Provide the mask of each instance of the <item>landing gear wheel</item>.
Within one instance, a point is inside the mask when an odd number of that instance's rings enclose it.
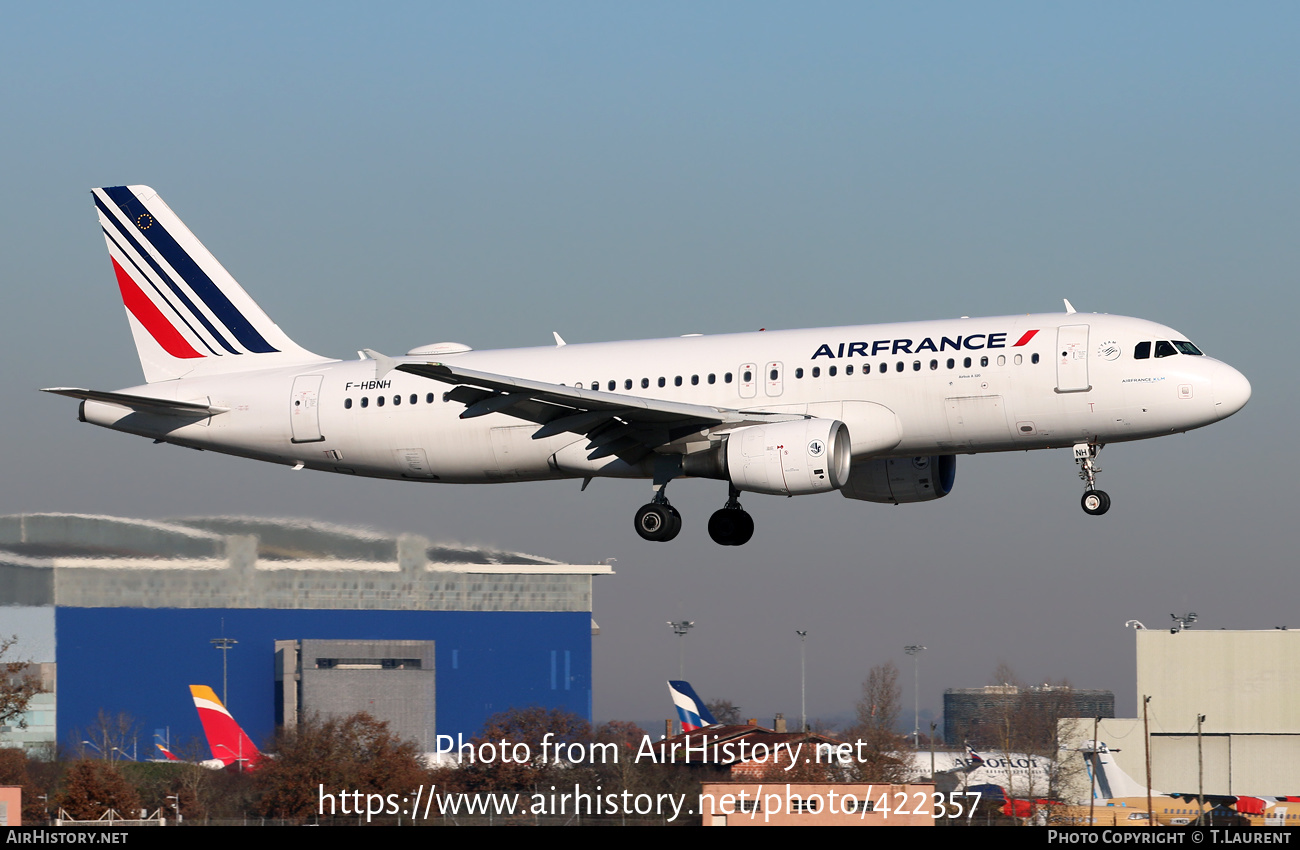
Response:
[[[720,545],[731,546],[738,546],[742,545],[750,540],[754,531],[754,523],[752,517],[744,510],[733,508],[723,508],[711,515],[708,526],[709,533],[712,540]]]
[[[668,504],[649,503],[643,506],[636,512],[635,523],[637,533],[644,539],[650,541],[668,541],[677,536],[681,527],[681,518],[677,511]]]
[[[1085,492],[1082,498],[1081,503],[1083,510],[1087,513],[1094,516],[1099,516],[1105,514],[1108,510],[1111,504],[1110,497],[1104,491],[1096,490],[1090,490]]]
[[[680,514],[677,509],[669,504],[664,504],[670,513],[671,519],[670,528],[667,537],[663,538],[665,540],[673,540],[679,533],[682,526],[682,519]]]

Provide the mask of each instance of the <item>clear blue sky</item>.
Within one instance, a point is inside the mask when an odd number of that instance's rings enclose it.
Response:
[[[938,710],[942,687],[983,685],[1001,660],[1027,677],[1116,690],[1121,714],[1134,709],[1131,617],[1162,626],[1171,613],[1198,610],[1203,628],[1269,628],[1295,617],[1295,323],[1300,185],[1295,4],[1099,3],[485,3],[7,4],[0,66],[5,203],[0,206],[0,261],[4,277],[0,512],[63,510],[151,516],[246,513],[308,516],[485,543],[583,562],[616,556],[619,575],[596,582],[598,718],[664,717],[678,651],[665,620],[697,619],[686,673],[703,695],[729,697],[752,716],[799,713],[798,629],[809,629],[809,713],[828,717],[849,710],[867,669],[924,642],[921,705]],[[1056,310],[1066,296],[1081,310],[1138,315],[1171,325],[1251,378],[1255,397],[1240,415],[1205,432],[1107,448],[1100,461],[1115,507],[1100,521],[1084,517],[1068,452],[960,458],[954,494],[937,504],[885,507],[826,497],[747,499],[759,527],[753,545],[733,551],[709,543],[704,522],[726,495],[716,481],[673,485],[687,527],[670,546],[640,542],[630,520],[650,489],[638,481],[470,487],[399,485],[303,473],[169,447],[77,424],[74,404],[34,391],[55,384],[111,389],[139,382],[139,369],[87,190],[122,183],[152,184],[294,339],[318,352],[345,357],[365,346],[392,353],[450,338],[481,348],[625,338]]]

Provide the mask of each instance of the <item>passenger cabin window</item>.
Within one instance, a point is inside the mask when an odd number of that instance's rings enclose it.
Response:
[[[795,369],[795,375],[796,379],[802,379],[804,376],[804,370],[801,366]]]
[[[693,387],[699,384],[699,375],[691,375],[691,383]]]
[[[1150,359],[1151,344],[1148,340],[1137,344],[1134,351],[1134,359]]]
[[[662,388],[666,386],[666,379],[662,376],[658,378],[657,383],[658,387]]]
[[[724,383],[729,384],[733,381],[733,377],[732,373],[728,372],[724,374]]]
[[[428,393],[426,397],[426,403],[433,403],[435,399],[434,393]]]
[[[369,401],[368,397],[361,397],[361,407],[366,409],[369,405]]]
[[[631,390],[633,387],[633,379],[626,379],[624,383],[625,390]]]
[[[410,395],[409,402],[410,404],[414,405],[418,403],[418,395],[413,393]]]
[[[649,389],[649,378],[641,378],[641,389]]]
[[[710,373],[707,378],[707,382],[711,385],[716,383],[716,373]]]
[[[987,367],[989,363],[989,358],[986,356],[982,356],[980,359],[980,367]]]
[[[607,385],[608,391],[612,392],[616,390],[617,383],[613,380],[609,380]]]
[[[820,377],[820,367],[813,367],[811,371],[811,376],[814,378]]]
[[[682,376],[675,376],[674,381],[674,386],[678,387],[682,386],[683,382]]]
[[[345,409],[351,409],[353,405],[353,402],[351,398],[346,398],[344,405]]]
[[[972,364],[972,360],[969,356],[963,359],[963,368],[970,368]]]
[[[385,397],[381,396],[376,398],[376,405],[380,407],[384,406],[385,402]]]
[[[853,375],[854,371],[854,366],[850,364],[850,365],[846,366],[845,373],[849,376]]]
[[[831,377],[835,377],[837,373],[837,367],[832,365],[828,369],[828,375]]]

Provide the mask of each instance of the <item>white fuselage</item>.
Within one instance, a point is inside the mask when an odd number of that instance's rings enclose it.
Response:
[[[438,361],[458,367],[640,398],[671,400],[729,410],[773,412],[843,420],[848,427],[855,459],[1037,449],[1138,440],[1206,426],[1240,409],[1250,396],[1250,384],[1234,368],[1207,356],[1183,353],[1134,359],[1138,343],[1187,339],[1164,325],[1132,318],[1075,312],[569,345],[397,358],[398,363]],[[464,404],[443,399],[449,385],[412,374],[379,368],[379,360],[323,362],[153,383],[122,392],[206,404],[228,411],[198,419],[139,412],[96,400],[83,401],[83,420],[167,442],[307,468],[376,477],[465,483],[617,475],[649,475],[649,467],[586,459],[588,438],[568,432],[533,440],[539,425],[500,412],[463,420]]]

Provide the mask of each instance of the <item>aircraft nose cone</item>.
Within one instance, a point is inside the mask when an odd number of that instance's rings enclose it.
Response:
[[[1217,416],[1221,419],[1228,417],[1243,408],[1251,397],[1252,390],[1249,382],[1243,374],[1227,366],[1225,375],[1215,377],[1214,388]]]

